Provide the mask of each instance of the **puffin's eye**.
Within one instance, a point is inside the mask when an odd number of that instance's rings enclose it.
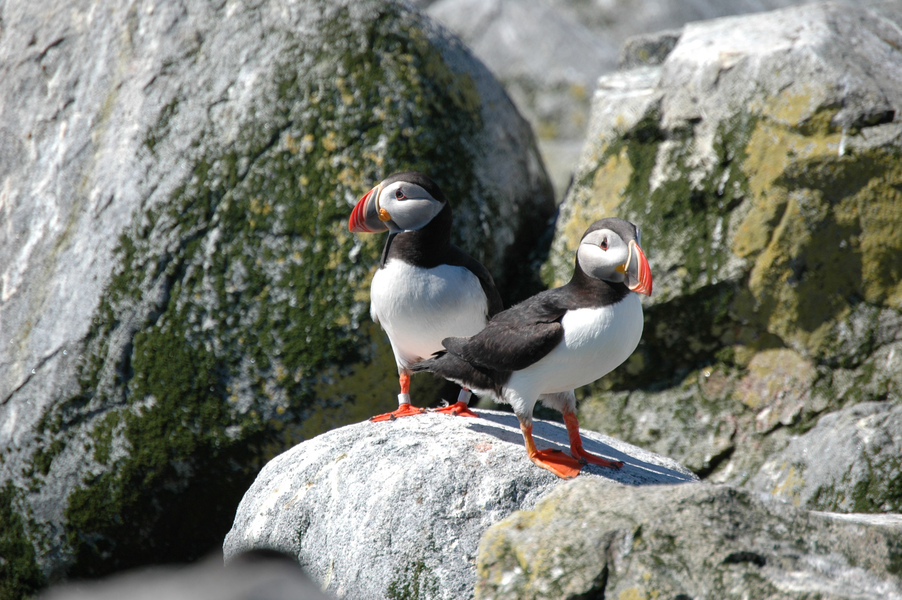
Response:
[[[599,245],[602,250],[607,250],[608,248],[608,242],[606,236],[601,242]]]
[[[402,191],[400,190],[402,189],[397,189],[395,193],[395,196],[397,200],[404,200],[406,197]]]

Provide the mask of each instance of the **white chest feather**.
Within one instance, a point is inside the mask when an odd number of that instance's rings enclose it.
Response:
[[[568,391],[592,382],[602,377],[624,362],[634,351],[640,339],[643,328],[643,315],[639,297],[635,294],[630,294],[614,306],[571,310],[563,317],[564,339],[553,351],[528,368],[513,374],[507,386],[517,390],[519,396],[536,397],[540,394]]]
[[[389,336],[398,364],[407,365],[430,356],[443,348],[441,344],[442,339],[453,336],[470,336],[479,332],[486,324],[487,302],[478,278],[465,268],[443,265],[430,269],[417,268],[398,260],[390,260],[374,277],[371,288],[371,315],[380,324]]]

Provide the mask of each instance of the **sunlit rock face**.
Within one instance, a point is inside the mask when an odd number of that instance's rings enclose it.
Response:
[[[0,567],[27,591],[63,575],[88,576],[142,563],[189,559],[220,545],[241,495],[268,457],[330,426],[379,412],[395,403],[397,379],[385,336],[367,319],[368,284],[383,241],[379,235],[358,238],[347,231],[347,216],[358,197],[392,171],[415,169],[430,174],[453,201],[456,221],[455,241],[491,268],[509,300],[535,289],[536,244],[555,207],[530,130],[491,75],[457,40],[419,14],[390,2],[309,2],[206,3],[3,3],[0,31],[0,323],[0,509],[18,517],[1,522],[0,537],[22,544],[16,560]],[[416,379],[421,404],[436,400],[428,382]]]
[[[902,584],[899,577],[899,545],[902,540],[902,515],[846,515],[813,512],[726,485],[652,486],[605,486],[598,481],[581,478],[559,487],[540,501],[534,510],[520,511],[490,528],[481,540],[477,562],[478,578],[474,596],[479,600],[535,600],[546,598],[767,598],[797,600],[812,598],[902,598]]]
[[[294,557],[327,592],[346,599],[419,598],[423,600],[454,600],[472,598],[477,580],[476,562],[480,540],[487,529],[517,510],[534,508],[540,498],[566,484],[555,475],[534,465],[527,456],[517,418],[511,413],[478,410],[479,419],[433,413],[376,423],[365,422],[333,430],[296,446],[268,463],[242,500],[222,549],[227,563],[244,552],[269,548]],[[597,482],[601,488],[693,486],[697,480],[683,465],[596,432],[583,431],[587,451],[624,462],[620,470],[591,465],[585,466],[577,479]],[[568,450],[567,430],[562,424],[536,420],[534,434],[538,447]]]
[[[902,168],[900,157],[902,80],[902,5],[893,2],[869,9],[819,3],[756,15],[692,23],[676,34],[668,31],[659,45],[648,39],[634,45],[633,67],[601,78],[594,99],[589,135],[573,186],[562,206],[546,276],[548,281],[566,280],[572,267],[570,257],[585,224],[603,216],[618,216],[639,223],[656,284],[648,304],[642,344],[629,362],[590,391],[581,413],[586,424],[676,458],[703,476],[736,484],[749,480],[769,456],[812,427],[823,414],[863,401],[899,401],[902,384]],[[664,58],[642,65],[642,51],[673,46]],[[874,503],[898,506],[898,498]],[[878,469],[875,478],[892,474]]]

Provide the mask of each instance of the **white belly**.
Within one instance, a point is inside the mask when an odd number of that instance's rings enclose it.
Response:
[[[374,276],[371,288],[371,312],[373,319],[381,325],[388,335],[398,364],[403,367],[428,357],[443,348],[441,341],[447,337],[471,336],[482,330],[486,321],[487,301],[478,278],[465,268],[443,265],[430,269],[417,268],[398,260],[391,260]]]
[[[643,328],[643,317],[641,303],[637,294],[630,294],[616,305],[595,309],[581,309],[570,311],[563,317],[564,339],[554,350],[540,360],[524,370],[515,372],[506,386],[510,393],[507,399],[513,404],[533,404],[539,395],[569,391],[599,379],[620,365],[632,354],[639,342]]]

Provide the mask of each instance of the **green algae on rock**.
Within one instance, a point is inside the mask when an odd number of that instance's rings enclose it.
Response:
[[[347,216],[359,195],[390,172],[414,168],[430,173],[455,204],[458,242],[496,272],[513,297],[538,285],[524,256],[542,256],[534,241],[553,211],[553,198],[530,132],[499,85],[459,42],[415,12],[389,1],[327,2],[308,0],[285,12],[278,4],[166,6],[148,11],[101,9],[88,31],[71,32],[67,42],[89,55],[111,56],[119,80],[106,95],[79,88],[102,126],[71,132],[95,152],[75,155],[68,168],[85,172],[79,186],[63,187],[92,207],[64,231],[47,233],[60,244],[46,251],[47,260],[71,255],[59,250],[82,239],[107,240],[106,248],[84,250],[80,264],[98,265],[97,275],[70,282],[91,306],[90,324],[57,324],[54,335],[66,338],[67,347],[40,351],[51,356],[33,377],[24,376],[0,406],[2,412],[19,408],[15,452],[8,455],[0,473],[39,526],[28,528],[41,572],[49,578],[94,576],[145,563],[192,559],[219,546],[241,497],[264,461],[308,436],[394,401],[393,366],[384,371],[385,386],[341,385],[392,353],[366,314],[367,287],[383,240],[347,232]],[[40,328],[52,327],[12,312],[10,334],[27,346]],[[354,410],[342,416],[330,412],[350,400]],[[28,356],[13,356],[12,380]],[[97,216],[118,218],[100,226]],[[20,294],[8,306],[26,305]],[[75,65],[66,77],[80,77]]]

